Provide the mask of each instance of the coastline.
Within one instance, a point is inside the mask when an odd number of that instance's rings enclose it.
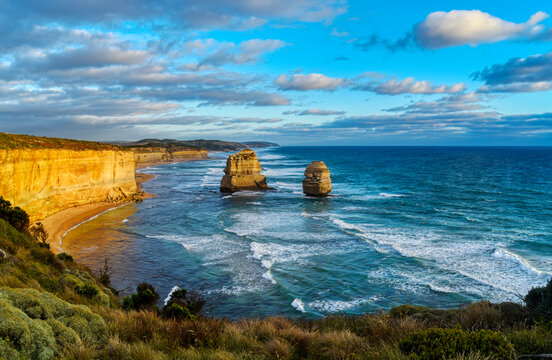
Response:
[[[62,210],[40,221],[43,224],[49,235],[48,240],[51,246],[53,252],[58,253],[62,251],[60,244],[64,235],[69,231],[83,223],[101,214],[129,204],[131,201],[118,203],[107,203],[103,202],[87,204]],[[182,161],[160,162],[155,162],[136,164],[135,168],[136,170],[135,175],[137,187],[142,193],[142,199],[146,199],[156,197],[155,194],[148,193],[143,190],[143,184],[155,178],[155,175],[138,172],[138,170],[148,167],[153,166],[183,162],[202,160],[205,159],[183,159]]]

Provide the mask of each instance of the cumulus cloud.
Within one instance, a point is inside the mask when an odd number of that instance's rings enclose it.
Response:
[[[542,33],[544,29],[540,22],[549,17],[549,15],[541,11],[534,13],[526,23],[516,23],[507,21],[494,16],[488,13],[477,10],[453,10],[449,12],[438,11],[429,14],[426,19],[415,27],[414,32],[417,42],[425,48],[436,49],[453,46],[465,45],[468,44],[474,46],[484,43],[493,43],[509,39],[530,38],[538,37]]]
[[[488,85],[507,84],[514,83],[531,82],[552,81],[552,52],[535,55],[524,58],[513,58],[503,64],[496,64],[474,73],[471,77],[475,80],[482,80]]]
[[[552,86],[552,52],[535,55],[524,58],[513,58],[503,64],[495,64],[475,73],[471,75],[474,80],[480,80],[485,82],[485,85],[478,91],[483,92],[532,92],[549,90]]]
[[[334,91],[344,83],[344,79],[340,78],[334,78],[318,73],[313,73],[309,74],[295,74],[289,77],[284,74],[277,77],[274,82],[281,90],[291,90],[304,91],[315,90]]]
[[[395,79],[391,79],[383,82],[375,81],[371,81],[366,84],[357,84],[354,89],[374,92],[380,94],[390,95],[407,94],[431,94],[458,93],[464,91],[467,86],[463,83],[459,83],[448,86],[446,85],[435,85],[425,80],[421,81],[416,81],[413,77],[409,77],[401,81]]]
[[[343,115],[347,113],[344,111],[329,110],[315,109],[307,109],[309,110],[304,110],[302,111],[298,110],[290,111],[286,111],[281,114],[286,115],[293,115],[306,116],[311,115],[322,116],[339,115]]]
[[[146,20],[155,18],[164,19],[167,26],[175,28],[193,28],[200,29],[211,28],[248,29],[263,25],[269,20],[316,22],[332,23],[335,17],[347,11],[347,4],[345,0],[282,0],[268,1],[184,0],[180,1],[170,0],[98,0],[94,1],[78,0],[51,0],[46,2],[39,0],[29,0],[22,2],[14,1],[2,5],[2,13],[11,15],[9,19],[6,15],[3,23],[8,23],[20,26],[26,23],[47,22],[58,22],[70,24],[97,22],[120,22],[126,20]]]
[[[233,43],[229,42],[218,43],[212,39],[208,39],[204,44],[195,40],[189,47],[201,53],[207,52],[209,48],[213,51],[200,61],[198,65],[208,65],[219,66],[230,63],[237,64],[250,64],[259,61],[261,57],[267,53],[275,51],[285,46],[285,42],[280,40],[274,39],[263,40],[259,39],[253,39],[242,42],[237,45]]]

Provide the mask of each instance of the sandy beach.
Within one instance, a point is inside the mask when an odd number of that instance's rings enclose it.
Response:
[[[126,205],[127,203],[91,203],[63,210],[41,220],[49,234],[49,241],[51,245],[51,249],[56,253],[60,251],[59,245],[60,241],[68,231],[82,223],[98,215],[110,210]],[[155,175],[136,172],[136,182],[138,187],[143,193],[142,198],[145,199],[155,197],[156,195],[143,191],[143,184],[155,178]],[[142,169],[147,167],[165,164],[171,164],[168,162],[153,162],[149,163],[136,164],[136,170]],[[186,159],[178,162],[195,161]]]
[[[92,203],[66,209],[56,213],[40,221],[45,227],[48,232],[52,251],[56,252],[60,252],[59,245],[60,241],[67,231],[92,218],[107,211],[126,205],[127,203]],[[152,180],[156,176],[149,174],[140,173],[136,172],[136,183],[140,190],[143,191],[142,186],[145,182]],[[145,192],[143,194],[144,199],[155,197],[155,195]]]

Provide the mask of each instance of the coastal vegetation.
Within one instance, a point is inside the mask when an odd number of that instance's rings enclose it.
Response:
[[[202,312],[204,301],[196,293],[182,289],[173,291],[169,300],[160,310],[157,306],[160,298],[153,286],[145,283],[138,285],[136,293],[124,299],[119,298],[115,289],[109,287],[108,265],[103,271],[103,281],[92,271],[74,261],[69,254],[55,255],[31,236],[28,228],[17,229],[9,223],[11,211],[19,213],[16,208],[5,206],[0,218],[0,358],[11,359],[299,359],[511,359],[521,355],[552,353],[552,319],[551,308],[552,280],[545,286],[532,289],[525,298],[525,304],[479,302],[461,308],[442,310],[404,304],[389,311],[356,316],[336,315],[313,320],[278,317],[232,321],[224,318],[212,318]]]
[[[67,139],[46,137],[40,137],[28,135],[24,135],[3,133],[0,132],[0,149],[53,149],[76,150],[121,150],[120,146],[105,143]]]

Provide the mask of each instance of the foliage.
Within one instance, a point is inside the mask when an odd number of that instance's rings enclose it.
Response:
[[[164,308],[163,307],[162,313],[165,317],[185,319],[193,318],[197,315],[201,313],[206,301],[196,292],[192,291],[190,292],[185,289],[179,289],[172,292],[169,300]]]
[[[552,319],[552,277],[545,286],[532,288],[525,297],[524,300],[526,304],[528,309],[536,314],[545,318]]]
[[[82,150],[117,150],[122,149],[118,146],[112,145],[104,143],[67,139],[45,137],[41,137],[26,135],[18,135],[14,134],[0,133],[0,149],[38,148],[59,149]]]
[[[498,359],[512,359],[515,354],[513,346],[507,340],[503,334],[487,330],[481,330],[473,332],[466,332],[458,328],[450,329],[431,328],[427,330],[412,333],[404,340],[399,345],[400,349],[412,359],[436,360],[447,359],[463,353],[477,352]]]
[[[156,304],[160,297],[152,285],[144,282],[139,284],[136,289],[137,292],[132,294],[132,295],[123,299],[123,309],[128,310],[156,309]]]
[[[2,287],[0,291],[0,338],[5,340],[0,345],[0,356],[16,352],[23,358],[30,359],[53,359],[61,350],[63,345],[68,342],[76,344],[83,343],[94,345],[104,345],[107,339],[107,328],[102,318],[85,307],[72,305],[49,293],[42,293],[33,289],[13,289]]]
[[[98,278],[99,282],[103,284],[105,286],[111,286],[110,275],[109,257],[105,256],[104,261],[104,265],[98,269]]]
[[[0,196],[0,218],[5,220],[12,226],[16,229],[21,232],[27,229],[29,225],[29,217],[27,213],[19,207],[13,207],[10,202],[6,200]]]
[[[73,261],[73,257],[71,255],[64,252],[60,253],[55,256],[60,260],[64,261],[68,261],[72,262]]]
[[[75,293],[89,297],[93,297],[99,293],[99,291],[98,287],[91,284],[82,284],[84,285],[76,286],[74,289]]]
[[[38,222],[29,228],[29,232],[34,239],[43,247],[45,247],[49,248],[49,243],[48,239],[49,235],[44,226],[41,222]]]

